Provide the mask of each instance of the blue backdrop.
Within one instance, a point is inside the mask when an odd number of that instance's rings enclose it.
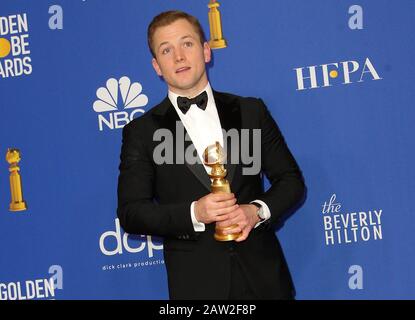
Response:
[[[412,200],[415,190],[413,127],[415,91],[413,85],[415,45],[415,1],[277,0],[222,0],[220,8],[224,36],[228,43],[228,48],[215,50],[208,77],[215,90],[263,98],[278,123],[303,172],[308,190],[306,202],[277,232],[286,255],[297,291],[297,299],[415,299],[415,278],[413,273],[415,238]],[[199,18],[208,37],[208,1],[64,0],[15,1],[1,0],[0,8],[0,299],[168,299],[161,238],[128,235],[121,230],[116,215],[116,192],[122,127],[131,119],[140,115],[166,97],[166,86],[154,72],[146,42],[147,25],[156,14],[167,9],[183,9]],[[19,212],[9,212],[10,192],[8,164],[5,159],[7,148],[20,148],[22,159],[20,163],[23,193],[29,209]]]

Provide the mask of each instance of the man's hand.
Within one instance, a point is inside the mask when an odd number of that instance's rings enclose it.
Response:
[[[230,229],[226,231],[226,234],[229,234],[242,232],[242,235],[235,240],[235,241],[239,242],[245,240],[248,236],[250,232],[254,227],[260,220],[258,216],[257,217],[257,212],[258,208],[254,205],[250,204],[240,205],[237,209],[227,215],[228,219],[222,221],[217,223],[218,226],[222,228],[228,227],[235,224],[235,228]]]
[[[201,198],[196,202],[194,207],[195,215],[197,221],[207,224],[214,222],[223,221],[229,218],[228,214],[238,209],[239,205],[236,204],[236,199],[233,193],[211,193]]]

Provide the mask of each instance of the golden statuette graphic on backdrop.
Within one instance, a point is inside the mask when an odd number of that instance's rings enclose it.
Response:
[[[10,211],[22,211],[27,209],[26,203],[23,199],[22,185],[21,181],[21,177],[19,173],[20,167],[19,169],[18,163],[21,159],[20,154],[20,150],[12,148],[8,148],[6,156],[6,160],[10,165],[9,169],[10,173],[11,202],[9,208]]]
[[[210,9],[208,15],[209,19],[210,33],[210,37],[209,44],[212,49],[216,49],[225,48],[227,45],[226,41],[223,37],[222,29],[221,18],[220,12],[218,8],[221,5],[215,0],[210,0],[208,7]]]
[[[209,175],[212,180],[211,187],[211,192],[214,193],[221,193],[219,192],[231,193],[230,185],[228,181],[225,177],[227,173],[223,165],[226,159],[224,151],[218,141],[216,143],[207,147],[204,152],[204,161],[205,165],[211,167],[211,172]],[[224,228],[220,228],[216,223],[214,238],[219,241],[231,241],[236,239],[243,233],[225,234],[223,232],[238,226],[234,225]]]

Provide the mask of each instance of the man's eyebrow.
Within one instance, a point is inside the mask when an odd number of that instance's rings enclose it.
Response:
[[[186,35],[182,37],[181,40],[188,38],[194,39],[194,37],[190,35]]]
[[[162,42],[159,46],[159,48],[163,46],[164,45],[170,43],[167,41]]]
[[[190,35],[186,35],[181,38],[179,39],[182,40],[189,38],[194,39],[194,37]],[[164,45],[169,44],[169,42],[167,41],[163,41],[165,42],[160,43],[159,48],[163,46]]]

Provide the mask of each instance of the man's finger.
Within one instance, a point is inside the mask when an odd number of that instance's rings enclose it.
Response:
[[[237,242],[240,242],[246,240],[248,236],[249,235],[243,232],[241,236],[234,240]]]
[[[214,214],[218,215],[222,215],[230,213],[235,211],[239,206],[240,205],[236,204],[229,207],[226,207],[221,209],[213,210]],[[232,215],[231,217],[233,217]]]
[[[228,217],[228,219],[222,223],[221,222],[221,227],[228,227],[232,225],[239,225],[237,226],[241,227],[239,223],[239,219],[236,219],[231,216],[231,214],[229,214]]]
[[[215,209],[219,209],[229,207],[235,204],[236,202],[236,198],[231,198],[233,199],[221,201],[215,202],[211,205],[213,205]]]
[[[221,193],[211,193],[211,199],[214,201],[222,201],[229,200],[235,198],[235,195],[232,193],[225,193],[219,192]]]
[[[217,222],[221,222],[226,220],[230,218],[229,217],[227,214],[222,214],[224,215],[218,215],[213,218],[214,221]]]
[[[239,233],[243,231],[241,227],[238,225],[235,226],[237,227],[234,227],[228,230],[224,231],[224,234],[230,234]],[[224,228],[226,227],[224,226],[220,226]]]
[[[236,239],[235,240],[236,242],[240,242],[246,240],[249,235],[249,234],[252,229],[248,227],[247,227],[242,230],[242,235]]]

